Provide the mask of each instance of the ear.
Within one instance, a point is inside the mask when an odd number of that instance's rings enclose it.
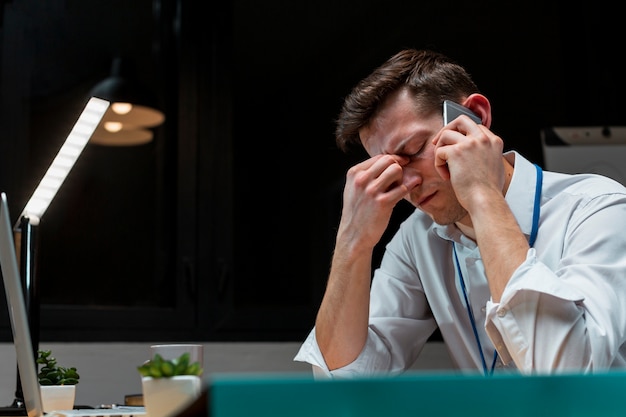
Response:
[[[491,122],[491,106],[489,100],[481,94],[475,93],[467,97],[463,103],[461,104],[473,111],[476,115],[480,117],[482,121],[482,124],[488,128],[490,128]]]

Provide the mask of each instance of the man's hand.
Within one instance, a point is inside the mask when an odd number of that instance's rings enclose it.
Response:
[[[403,184],[403,166],[409,162],[407,157],[381,154],[366,160],[350,168],[347,174],[343,197],[343,208],[339,232],[339,238],[360,235],[359,241],[369,248],[373,248],[381,238],[389,223],[393,208],[408,192],[412,184]]]
[[[484,192],[498,192],[501,196],[504,185],[504,169],[502,161],[503,142],[501,138],[493,133],[483,125],[477,124],[466,116],[460,116],[444,127],[433,139],[433,143],[436,147],[435,154],[435,165],[442,178],[449,179],[460,203],[471,215],[473,199],[480,198]]]
[[[381,154],[373,157],[350,168],[347,174],[343,197],[343,209],[326,291],[316,318],[316,339],[328,367],[332,370],[346,365],[356,358],[366,342],[368,330],[369,294],[371,279],[371,265],[373,248],[380,240],[389,223],[393,208],[407,193],[410,186],[416,185],[403,183],[403,166],[409,162],[408,157]]]
[[[498,302],[512,274],[525,259],[529,247],[527,241],[519,226],[504,197],[504,188],[507,183],[507,175],[512,175],[513,168],[502,156],[503,141],[486,127],[475,123],[465,116],[461,116],[443,128],[432,141],[436,145],[435,156],[435,165],[442,176],[447,174],[459,202],[469,213],[474,236],[479,246],[489,284],[492,301]]]

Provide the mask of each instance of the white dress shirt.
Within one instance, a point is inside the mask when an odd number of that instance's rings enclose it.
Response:
[[[506,287],[499,303],[492,302],[478,246],[455,227],[437,225],[423,212],[416,210],[403,223],[387,246],[380,267],[375,270],[371,288],[369,335],[365,346],[356,360],[342,368],[329,372],[315,339],[315,328],[311,331],[294,359],[315,365],[313,369],[332,377],[345,377],[378,373],[398,374],[411,367],[430,336],[438,326],[453,363],[464,372],[491,372],[495,346],[499,355],[495,372],[505,369],[524,373],[591,372],[626,366],[626,188],[611,179],[591,174],[570,175],[543,171],[538,234],[534,247],[529,249],[525,262],[517,268]],[[535,166],[516,152],[509,152],[504,155],[514,166],[514,175],[505,197],[523,232],[529,237],[531,231],[537,178]],[[462,275],[476,324],[476,330],[487,366],[483,364],[453,258],[452,242],[455,242]]]

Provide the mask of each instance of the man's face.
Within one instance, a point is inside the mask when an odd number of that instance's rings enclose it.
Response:
[[[441,179],[434,166],[434,154],[435,148],[431,141],[443,126],[443,118],[441,113],[426,115],[416,110],[415,103],[406,90],[400,90],[387,99],[369,125],[359,130],[361,142],[369,155],[387,154],[402,155],[410,158],[410,162],[403,167],[403,176],[406,184],[412,179],[417,179],[417,185],[410,190],[405,199],[431,217],[437,224],[451,224],[465,219],[469,214],[459,203],[449,180]]]

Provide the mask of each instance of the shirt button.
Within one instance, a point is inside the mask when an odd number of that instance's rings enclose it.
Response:
[[[498,311],[497,313],[498,317],[503,317],[507,314],[507,310],[503,308],[499,310]]]
[[[481,312],[485,313],[486,311],[486,306],[482,306],[484,307],[481,307]]]

